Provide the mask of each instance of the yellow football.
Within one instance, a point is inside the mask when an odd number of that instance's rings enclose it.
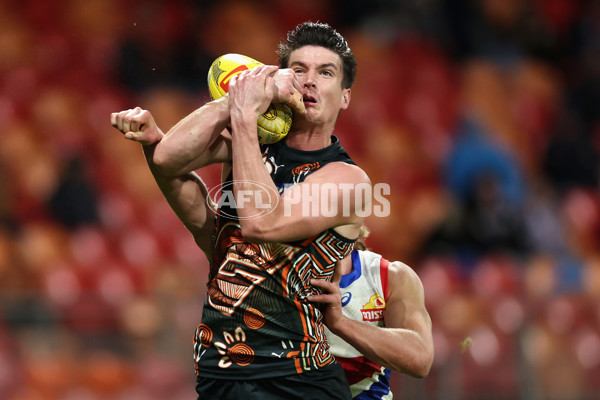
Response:
[[[240,54],[230,53],[218,57],[212,64],[209,70],[207,78],[209,91],[210,96],[212,100],[217,99],[223,96],[228,92],[230,79],[241,72],[264,64],[249,57]],[[282,139],[288,134],[292,121],[292,111],[286,104],[271,104],[265,113],[261,114],[258,118],[257,125],[257,131],[260,143],[265,144],[272,144]]]

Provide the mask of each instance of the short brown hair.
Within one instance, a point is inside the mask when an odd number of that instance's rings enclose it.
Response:
[[[298,25],[294,30],[288,32],[286,41],[279,44],[277,52],[279,56],[279,65],[282,69],[288,67],[290,57],[292,52],[302,47],[312,45],[326,48],[338,54],[342,61],[343,76],[342,85],[342,89],[350,89],[355,79],[357,62],[345,38],[328,24],[308,21]]]

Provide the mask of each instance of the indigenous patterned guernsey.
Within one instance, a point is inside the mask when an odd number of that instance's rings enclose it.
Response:
[[[326,340],[320,312],[305,299],[315,291],[309,283],[310,278],[331,279],[336,261],[346,256],[353,249],[354,241],[341,236],[331,229],[301,241],[282,243],[278,242],[250,243],[242,235],[235,208],[222,201],[216,220],[207,296],[203,311],[202,320],[195,333],[194,355],[197,374],[206,377],[233,379],[258,379],[297,374],[320,368],[335,362]],[[334,135],[331,146],[315,151],[303,151],[289,147],[283,142],[261,147],[265,164],[281,194],[290,185],[301,182],[312,173],[330,162],[342,162],[354,164]],[[220,195],[232,197],[231,174],[224,184]]]
[[[388,293],[388,262],[378,254],[368,251],[353,251],[351,255],[353,266],[352,272],[341,277],[340,286],[342,297],[342,311],[345,316],[374,326],[385,327],[383,316],[385,310]],[[391,400],[392,396],[389,381],[391,370],[366,359],[360,352],[325,328],[331,350],[338,362],[342,365],[349,383],[352,395],[354,400],[379,399]]]

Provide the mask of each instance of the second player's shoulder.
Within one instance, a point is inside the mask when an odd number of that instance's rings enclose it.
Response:
[[[379,267],[380,263],[383,258],[380,254],[373,252],[369,250],[356,250],[356,252],[361,261],[361,264],[367,264],[365,265],[376,267],[374,266]]]
[[[408,265],[400,261],[390,261],[392,262],[388,262],[388,270],[390,274],[398,275],[407,277],[416,276],[416,272]]]
[[[422,292],[423,288],[422,283],[416,271],[406,264],[399,261],[388,262],[388,277],[390,290],[390,294],[394,292],[401,293],[405,293],[415,291]]]

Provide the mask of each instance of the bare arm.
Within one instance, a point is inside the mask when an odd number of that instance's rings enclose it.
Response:
[[[370,193],[370,182],[366,174],[358,167],[342,163],[331,163],[310,175],[304,182],[291,188],[275,201],[268,204],[259,202],[259,197],[245,195],[256,190],[258,186],[276,194],[277,190],[263,162],[256,134],[256,126],[257,116],[270,104],[273,94],[271,76],[277,69],[272,66],[260,66],[232,78],[229,88],[232,131],[233,174],[234,182],[233,191],[237,205],[244,204],[237,209],[244,237],[256,241],[287,241],[303,239],[332,228],[342,235],[351,238],[357,237],[364,218],[359,216],[370,206],[370,198],[365,199],[355,194],[360,190]]]
[[[163,175],[152,161],[157,146],[164,138],[164,134],[156,124],[150,112],[137,107],[133,109],[111,114],[111,125],[121,131],[127,139],[141,143],[146,160],[158,186],[173,210],[193,236],[198,245],[210,260],[211,254],[211,242],[212,228],[214,224],[215,207],[208,197],[206,186],[199,176],[192,172],[173,177]]]
[[[221,98],[208,103],[188,115],[169,130],[163,139],[156,147],[153,158],[154,162],[163,175],[175,176],[196,170],[207,165],[232,161],[231,137],[227,130],[230,123],[229,105],[229,95],[227,94]],[[284,69],[277,72],[276,76],[272,83],[273,101],[289,104],[297,113],[304,113],[305,109],[300,92],[301,88],[295,75],[290,69]],[[256,137],[256,120],[254,126],[254,134]]]
[[[423,286],[416,273],[408,266],[399,262],[389,263],[388,273],[390,291],[388,296],[384,318],[386,327],[377,327],[345,317],[341,310],[341,294],[338,284],[314,279],[310,283],[323,289],[327,294],[312,296],[308,300],[327,304],[324,314],[324,320],[327,327],[369,359],[393,370],[416,377],[424,377],[429,373],[433,360],[433,344],[431,320],[425,307]]]
[[[226,129],[229,123],[228,94],[221,98],[208,103],[193,112],[184,118],[169,130],[162,140],[156,146],[153,157],[153,162],[164,176],[177,176],[193,171],[210,164],[231,161],[231,149],[230,136]]]

